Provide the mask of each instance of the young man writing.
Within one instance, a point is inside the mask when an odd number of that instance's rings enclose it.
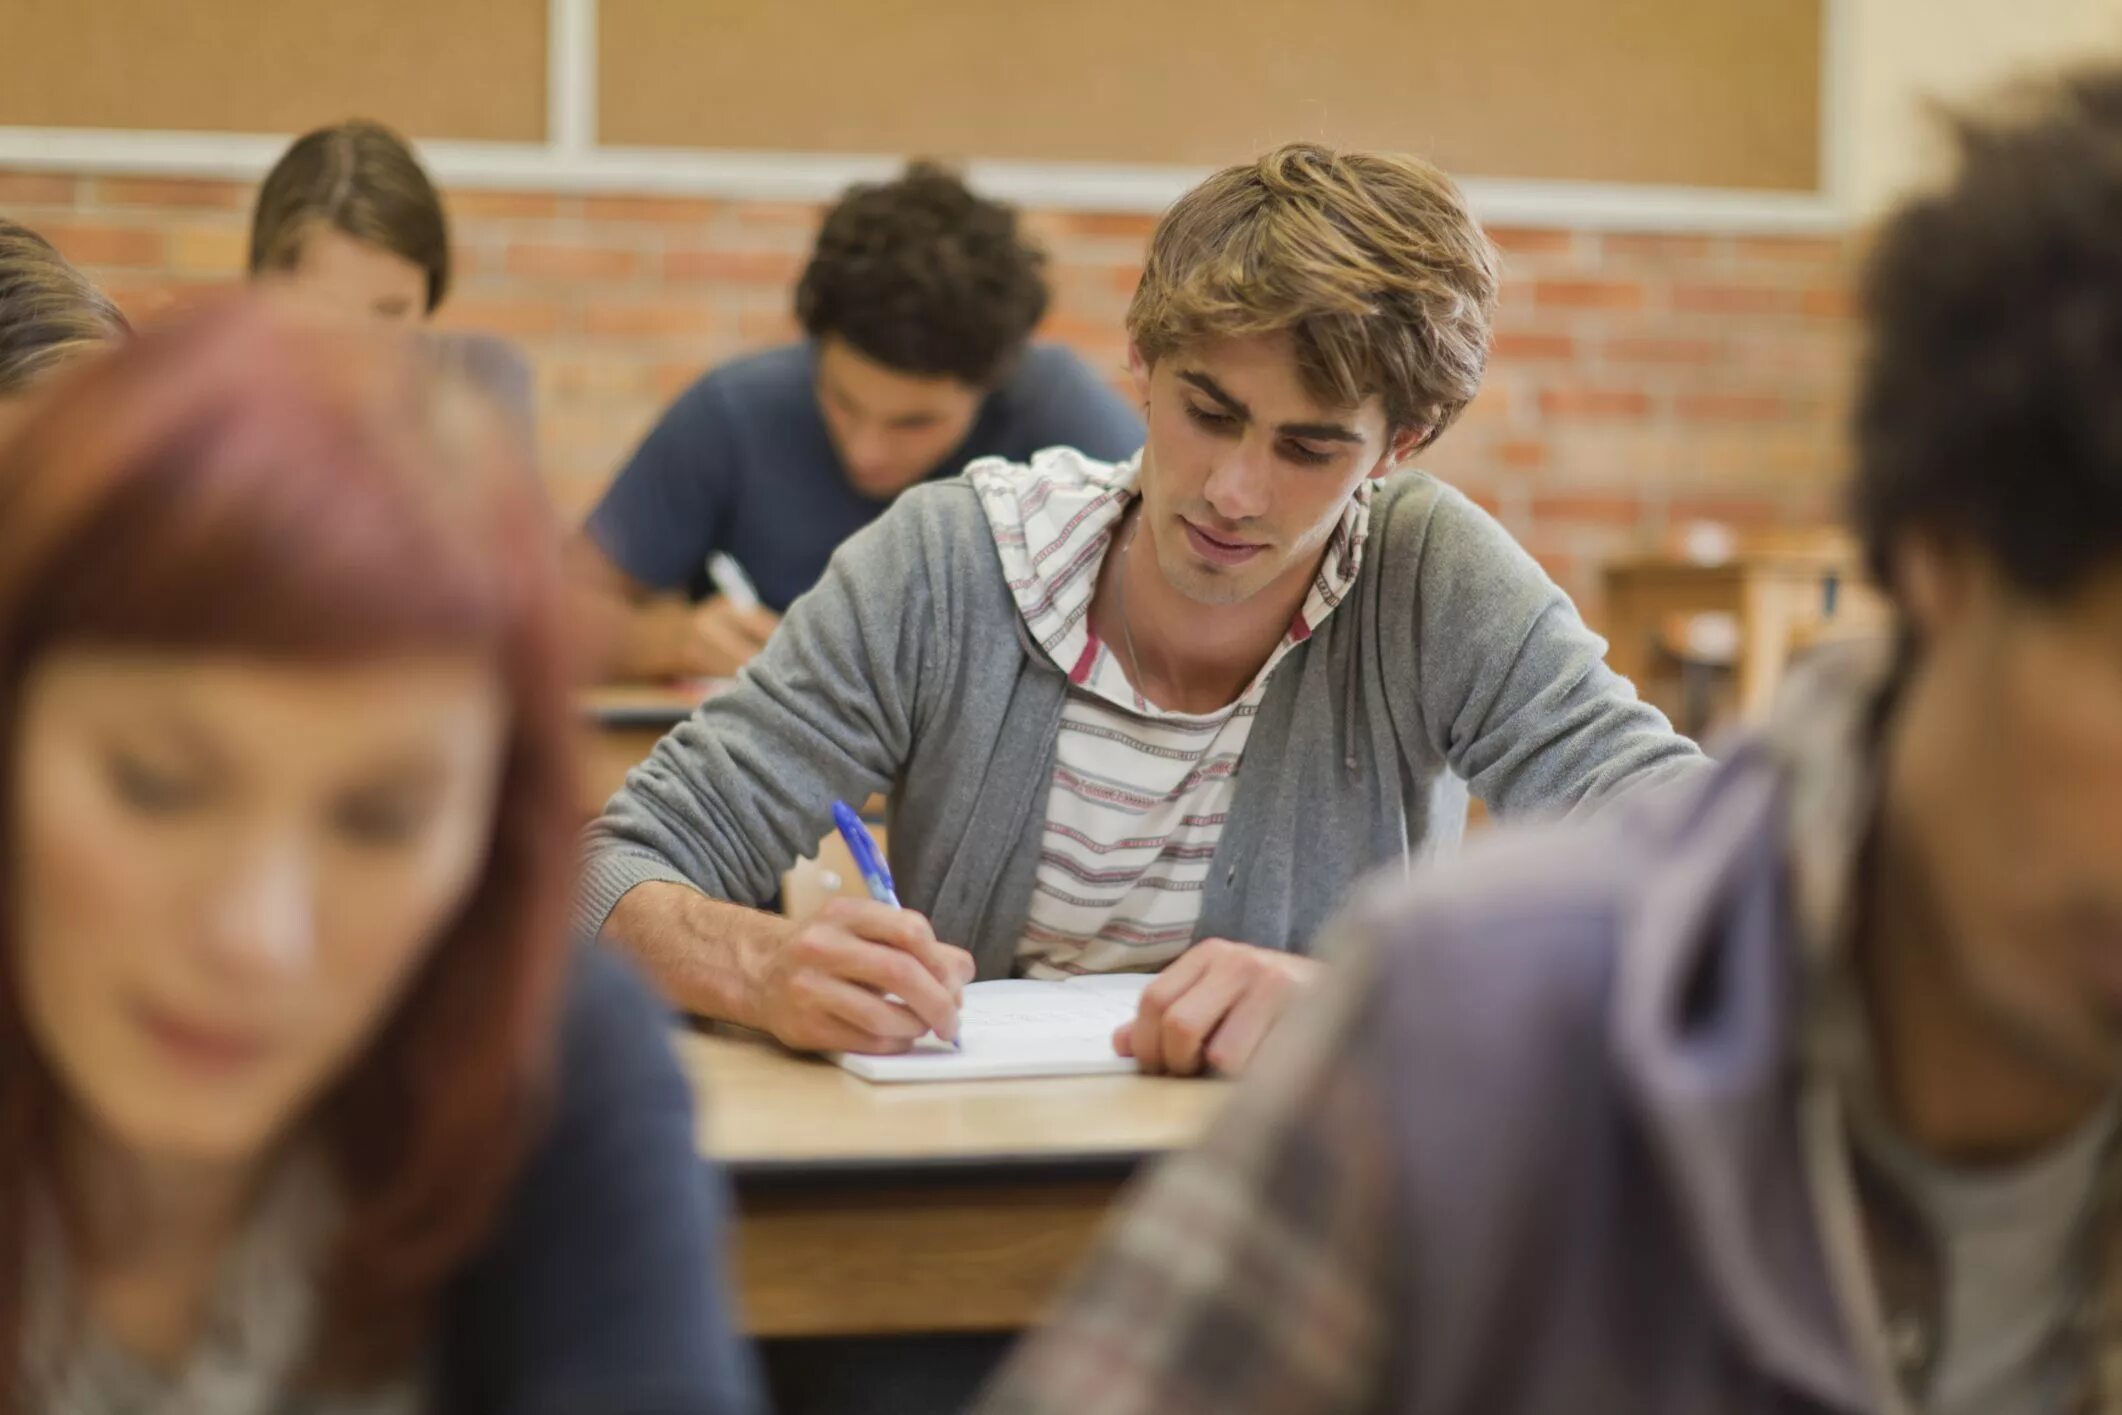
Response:
[[[1501,815],[1562,809],[1700,763],[1699,753],[1612,673],[1567,599],[1489,517],[1429,477],[1392,474],[1445,429],[1478,389],[1494,296],[1494,253],[1446,177],[1417,161],[1292,146],[1219,174],[1180,200],[1159,225],[1128,320],[1149,440],[1137,458],[1111,466],[1065,450],[917,490],[845,548],[742,681],[662,742],[591,832],[584,921],[639,956],[681,1007],[758,1026],[796,1047],[889,1051],[955,1028],[954,991],[970,976],[1164,970],[1116,1045],[1151,1070],[1239,1069],[1317,963],[1298,951],[1366,869],[1447,849],[1462,832],[1468,786]],[[905,911],[843,900],[795,923],[757,912],[784,867],[820,837],[833,799],[855,800],[889,789],[891,855]]]
[[[1897,641],[1829,654],[1793,685],[1775,723],[1710,776],[1626,804],[1598,821],[1502,841],[1480,861],[1372,896],[1337,931],[1351,956],[1201,1149],[1162,1169],[985,1408],[993,1415],[1075,1412],[1628,1412],[1639,1415],[1854,1411],[1986,1415],[2122,1409],[2122,1217],[2113,1142],[2122,1057],[2122,297],[2122,72],[2108,72],[1968,138],[1958,183],[1893,217],[1872,252],[1865,297],[1872,338],[1857,420],[1856,521],[1899,618]]]
[[[946,170],[917,162],[896,182],[854,188],[827,214],[795,298],[806,339],[712,369],[676,401],[615,479],[573,548],[581,575],[610,601],[618,627],[611,673],[632,678],[732,674],[757,652],[787,606],[818,579],[833,551],[911,485],[989,455],[1021,460],[1059,443],[1118,458],[1140,445],[1141,425],[1127,405],[1072,353],[1058,346],[1026,346],[1048,303],[1041,253],[1021,239],[1013,210],[978,197]],[[705,560],[718,551],[733,558],[756,590],[758,606],[710,593]]]

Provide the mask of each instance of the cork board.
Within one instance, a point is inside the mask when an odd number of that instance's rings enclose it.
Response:
[[[279,0],[6,0],[0,28],[0,125],[292,133],[356,115],[375,117],[419,138],[539,141],[545,136],[546,0],[355,0],[350,4]]]
[[[1821,0],[1254,0],[1242,4],[1077,0],[601,0],[600,139],[626,145],[1132,163],[1223,164],[1292,137],[1423,153],[1461,175],[1811,191],[1819,187]]]

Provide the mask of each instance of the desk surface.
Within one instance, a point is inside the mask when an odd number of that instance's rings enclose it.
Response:
[[[703,1097],[699,1147],[742,1179],[801,1175],[819,1177],[859,1171],[927,1172],[1130,1167],[1141,1159],[1191,1144],[1205,1128],[1232,1089],[1226,1081],[1124,1075],[895,1085],[870,1084],[821,1059],[794,1054],[748,1033],[682,1032],[677,1042],[681,1063]]]
[[[690,716],[704,698],[727,686],[731,679],[701,679],[666,683],[638,683],[601,685],[580,693],[578,701],[588,719],[604,727],[668,727]]]

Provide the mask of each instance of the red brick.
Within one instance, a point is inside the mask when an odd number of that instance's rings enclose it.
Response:
[[[1633,526],[1643,521],[1644,505],[1638,498],[1627,496],[1579,494],[1536,494],[1531,501],[1531,514],[1537,521]]]
[[[585,400],[601,404],[648,396],[650,389],[650,369],[636,361],[622,358],[559,358],[544,361],[540,367],[540,397],[560,400]]]
[[[1609,258],[1642,259],[1657,261],[1676,260],[1699,260],[1709,257],[1714,249],[1713,239],[1705,235],[1668,233],[1607,233],[1600,238],[1601,254]]]
[[[560,332],[564,322],[564,305],[558,301],[529,298],[507,298],[459,293],[452,293],[438,312],[438,323],[445,328],[467,329],[512,336],[550,335]]]
[[[1108,267],[1106,274],[1106,280],[1111,291],[1131,299],[1140,284],[1143,268],[1140,263]]]
[[[1805,316],[1819,318],[1849,318],[1855,315],[1857,308],[1855,292],[1847,287],[1835,286],[1806,290],[1801,297],[1800,306]]]
[[[559,214],[561,200],[554,192],[477,190],[451,190],[443,200],[451,217],[473,219],[549,219]]]
[[[1675,411],[1683,419],[1719,421],[1765,421],[1783,418],[1791,411],[1790,401],[1781,395],[1754,393],[1682,393],[1675,401]]]
[[[247,265],[249,234],[242,226],[228,225],[215,227],[179,226],[169,232],[168,263],[175,269],[193,273],[237,275],[243,272]]]
[[[255,189],[247,184],[185,179],[105,177],[96,181],[93,198],[100,203],[113,206],[242,210],[250,208]]]
[[[1718,361],[1723,352],[1722,345],[1713,340],[1657,337],[1624,337],[1608,341],[1601,349],[1602,356],[1611,361],[1628,363],[1683,364],[1711,363]]]
[[[0,171],[0,206],[33,205],[70,206],[76,202],[77,180],[72,175],[59,173]]]
[[[1488,237],[1505,253],[1515,255],[1550,254],[1565,254],[1573,249],[1576,237],[1575,232],[1565,229],[1501,227],[1492,227],[1487,230]]]
[[[1735,238],[1733,246],[1734,255],[1743,260],[1784,261],[1814,263],[1838,263],[1849,259],[1851,252],[1849,242],[1835,237],[1753,236]]]
[[[1577,350],[1576,341],[1567,335],[1506,331],[1499,331],[1492,338],[1491,353],[1494,358],[1515,361],[1567,360],[1575,357]]]
[[[704,335],[714,329],[715,315],[712,309],[695,304],[677,303],[666,299],[619,302],[600,300],[586,303],[583,308],[584,330],[591,334],[649,338]]]
[[[1775,523],[1783,519],[1781,507],[1773,500],[1758,497],[1684,495],[1673,497],[1668,506],[1668,522],[1674,525],[1697,521],[1709,521],[1751,526]]]
[[[1651,401],[1648,394],[1640,390],[1583,387],[1545,389],[1539,397],[1542,413],[1553,416],[1643,417],[1650,411]]]
[[[1085,318],[1064,309],[1049,313],[1036,329],[1036,337],[1043,340],[1071,343],[1111,340],[1118,328],[1117,323],[1110,320]]]
[[[1539,470],[1547,464],[1547,446],[1543,441],[1524,439],[1502,441],[1495,448],[1496,461],[1502,466],[1520,470]]]
[[[694,384],[705,371],[705,365],[697,361],[658,363],[650,369],[650,387],[659,402],[667,403]]]
[[[721,206],[715,201],[704,198],[647,196],[591,196],[584,199],[584,213],[590,220],[703,224],[712,219]]]
[[[1536,306],[1541,308],[1607,310],[1639,310],[1644,302],[1644,288],[1640,283],[1592,280],[1541,280],[1533,285],[1533,295]]]
[[[1061,229],[1075,236],[1121,238],[1146,240],[1154,229],[1158,218],[1150,214],[1103,212],[1071,212],[1059,214],[1057,220]]]
[[[1769,315],[1791,313],[1799,307],[1799,293],[1786,287],[1716,284],[1679,284],[1672,291],[1673,308],[1685,312],[1727,314]]]
[[[822,219],[822,208],[812,204],[789,202],[749,201],[736,204],[731,208],[738,224],[745,226],[786,226],[815,227]]]
[[[1500,516],[1500,497],[1493,489],[1463,485],[1458,485],[1457,489],[1470,501],[1492,516]]]
[[[1574,582],[1578,575],[1577,557],[1567,553],[1550,551],[1536,554],[1535,559],[1551,580],[1567,588]]]
[[[667,251],[663,261],[663,279],[674,282],[702,282],[774,285],[792,285],[803,268],[804,259],[796,253],[783,252],[690,249]]]
[[[519,243],[508,247],[504,268],[513,276],[569,281],[623,279],[639,273],[644,263],[638,251],[606,246],[552,243]]]
[[[160,231],[98,224],[60,225],[45,224],[38,230],[72,262],[89,266],[148,268],[163,264],[166,240]]]
[[[739,312],[737,318],[737,334],[740,341],[747,345],[754,345],[789,342],[800,336],[800,327],[793,312],[787,309],[770,310],[749,309]]]

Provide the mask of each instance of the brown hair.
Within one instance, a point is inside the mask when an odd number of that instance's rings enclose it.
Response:
[[[2106,65],[2050,80],[2016,84],[1952,125],[1960,160],[1950,181],[1905,201],[1879,229],[1862,276],[1862,305],[1869,338],[1854,404],[1857,471],[1851,487],[1853,518],[1875,578],[1893,591],[1897,558],[1911,536],[1930,535],[1981,551],[2016,589],[2055,600],[2122,560],[2122,417],[2114,392],[2122,378],[2122,66]]]
[[[1126,319],[1130,338],[1151,362],[1203,339],[1288,331],[1294,339],[1301,378],[1315,398],[1350,407],[1378,394],[1392,426],[1425,428],[1423,446],[1434,440],[1476,394],[1484,371],[1497,284],[1497,255],[1449,177],[1423,161],[1407,156],[1341,152],[1303,142],[1276,148],[1255,162],[1223,169],[1184,195],[1159,222]]]
[[[319,223],[394,253],[421,267],[427,274],[427,312],[440,306],[449,287],[451,268],[447,221],[439,194],[404,138],[382,124],[356,119],[311,132],[298,139],[277,162],[261,186],[253,216],[249,258],[251,273],[295,269],[307,236]]]
[[[531,477],[483,404],[440,378],[402,342],[299,330],[246,297],[152,333],[63,379],[0,455],[0,743],[10,743],[20,685],[35,660],[64,643],[103,642],[327,663],[444,645],[490,654],[510,696],[510,727],[487,859],[466,901],[370,1043],[303,1122],[325,1136],[348,1206],[323,1278],[318,1378],[351,1383],[402,1368],[429,1327],[440,1287],[481,1241],[503,1204],[545,1092],[562,970],[574,816],[574,737],[555,551]],[[48,1166],[68,1100],[28,1030],[0,911],[0,1354],[0,1412],[15,1408],[29,1193],[57,1181]],[[0,799],[10,799],[11,744],[0,748]],[[13,862],[0,832],[0,889]]]
[[[123,339],[129,332],[129,324],[114,304],[39,234],[0,217],[0,397],[13,394],[50,369],[76,355]]]
[[[852,186],[826,215],[796,293],[797,317],[813,340],[836,335],[867,357],[906,375],[948,376],[974,388],[990,388],[1002,381],[1045,312],[1048,300],[1042,251],[1021,238],[1015,209],[976,195],[952,172],[931,162],[915,161],[894,182]]]

